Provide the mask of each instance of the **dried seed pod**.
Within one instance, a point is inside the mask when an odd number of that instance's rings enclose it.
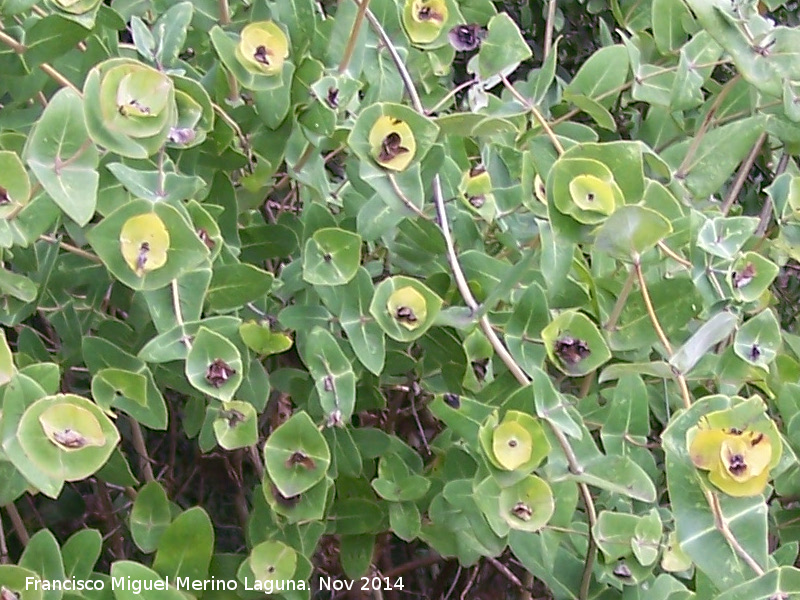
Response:
[[[395,313],[395,317],[398,321],[402,321],[411,324],[417,323],[417,318],[413,310],[409,307],[405,306],[400,306]]]
[[[309,457],[304,453],[300,451],[295,451],[286,461],[286,467],[289,468],[294,467],[299,465],[306,469],[314,469],[316,465],[313,459]]]
[[[448,34],[448,39],[450,43],[456,50],[464,52],[467,51],[472,51],[478,48],[483,40],[486,36],[487,30],[483,27],[477,24],[463,24],[452,28]]]
[[[0,600],[19,600],[20,596],[19,594],[15,592],[4,586],[0,586]]]
[[[181,128],[171,127],[168,136],[168,140],[173,143],[182,144],[188,144],[195,140],[196,136],[195,130],[190,128]]]
[[[227,420],[229,427],[233,428],[237,426],[245,420],[245,415],[239,411],[232,409],[227,410],[221,410],[219,415],[223,418]]]
[[[150,250],[150,244],[147,242],[141,242],[139,249],[139,253],[137,259],[137,273],[141,275],[144,271],[148,258]]]
[[[80,433],[70,428],[67,428],[61,431],[57,431],[53,432],[53,439],[62,446],[72,449],[80,449],[87,445],[87,439]]]
[[[269,58],[272,53],[266,46],[262,45],[258,45],[255,50],[253,54],[253,58],[258,62],[268,67],[271,63]]]
[[[207,382],[215,388],[219,388],[229,380],[231,376],[235,374],[236,370],[226,363],[224,360],[217,358],[208,366],[205,378]]]
[[[461,404],[459,395],[452,393],[445,393],[443,396],[443,401],[449,406],[454,409],[460,408]]]
[[[391,132],[383,139],[378,157],[379,162],[388,162],[401,155],[409,152],[408,148],[402,146],[402,138],[397,132]]]
[[[327,92],[326,100],[329,107],[335,109],[339,107],[339,92],[338,88],[330,87]]]
[[[517,502],[511,511],[513,515],[519,519],[524,521],[528,521],[532,518],[533,514],[533,510],[530,506],[522,502]]]
[[[632,577],[632,573],[630,569],[624,562],[621,562],[614,568],[613,573],[618,577],[624,579],[628,579]]]
[[[216,243],[209,235],[205,228],[199,228],[196,233],[200,239],[206,246],[209,250],[213,250],[216,245]]]
[[[569,365],[574,365],[589,356],[591,353],[587,343],[583,340],[577,339],[567,335],[556,340],[554,347],[554,352],[563,363]]]
[[[733,272],[733,287],[737,289],[744,287],[750,283],[756,275],[756,271],[755,266],[751,263],[747,263],[743,269],[739,272]]]

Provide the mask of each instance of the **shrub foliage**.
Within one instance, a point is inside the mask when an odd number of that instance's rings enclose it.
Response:
[[[333,597],[328,581],[348,582],[371,598],[786,599],[800,594],[798,499],[800,495],[800,336],[796,333],[800,232],[800,31],[795,0],[549,0],[543,3],[478,0],[112,0],[0,0],[0,399],[0,595],[3,600],[129,600],[140,586],[168,578],[170,585],[140,597],[221,600],[274,594],[292,600]],[[104,582],[102,589],[49,589],[63,580]]]

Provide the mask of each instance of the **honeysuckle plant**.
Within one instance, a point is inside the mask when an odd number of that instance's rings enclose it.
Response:
[[[368,582],[382,598],[773,599],[800,596],[796,499],[800,494],[800,331],[799,41],[796,0],[552,1],[536,4],[489,0],[191,1],[141,0],[0,0],[0,597],[57,600],[61,591],[34,589],[26,581],[106,581],[105,589],[63,594],[109,600],[134,593],[112,588],[111,581],[170,582],[169,589],[141,593],[192,598],[247,596],[273,587],[273,597],[294,600],[327,599],[326,582]],[[226,590],[175,585],[226,581]]]

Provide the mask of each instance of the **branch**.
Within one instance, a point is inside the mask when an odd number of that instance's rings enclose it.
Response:
[[[762,132],[745,160],[741,165],[733,185],[730,189],[721,207],[722,214],[727,215],[733,203],[736,199],[741,191],[758,154],[767,138],[767,132]]]
[[[57,70],[47,63],[40,63],[39,68],[59,84],[63,87],[70,87],[81,95],[81,90],[78,88]],[[4,32],[0,30],[0,42],[12,49],[16,54],[23,54],[27,49],[25,45],[19,42]]]
[[[692,166],[691,164],[702,140],[708,130],[714,116],[725,98],[730,92],[741,77],[741,76],[738,74],[727,82],[718,94],[703,121],[700,128],[693,138],[690,146],[684,159],[674,175],[676,178],[681,179],[685,178]]]
[[[78,247],[62,241],[52,236],[43,234],[39,236],[40,240],[50,243],[58,244],[61,249],[86,259],[97,264],[103,264],[102,260],[97,255]]]
[[[133,445],[140,457],[140,465],[146,482],[151,482],[155,480],[154,474],[152,469],[151,460],[149,457],[143,432],[138,421],[131,417],[130,422],[133,440]]]
[[[563,154],[564,150],[563,146],[558,139],[553,130],[536,107],[519,93],[507,79],[505,76],[501,75],[501,80],[514,98],[518,101],[532,113],[539,124],[544,130],[559,154]]]
[[[715,525],[718,530],[740,558],[759,576],[764,575],[765,571],[758,563],[741,545],[730,529],[724,517],[718,497],[712,491],[705,491],[705,496],[714,515],[715,519]]]
[[[338,69],[339,75],[346,72],[355,50],[357,40],[370,0],[364,0],[358,4],[358,10],[342,57]]]
[[[661,326],[657,316],[655,312],[643,274],[640,261],[637,259],[634,263],[634,267],[639,283],[644,303],[653,327],[661,343],[669,355],[673,355],[673,349]],[[688,408],[691,406],[691,397],[684,374],[676,372],[676,379],[679,386],[685,407]]]

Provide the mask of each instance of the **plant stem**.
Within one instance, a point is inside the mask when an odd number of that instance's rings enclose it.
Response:
[[[543,61],[547,59],[552,47],[553,31],[554,31],[555,19],[557,4],[557,0],[549,0],[548,5],[548,10],[546,20],[544,42],[544,56]]]
[[[766,234],[767,227],[773,206],[771,197],[767,195],[759,217],[759,223],[756,230],[755,235],[760,238],[759,245]],[[784,173],[788,165],[790,158],[790,154],[784,150],[784,151],[779,160],[773,179],[778,177]]]
[[[172,293],[173,307],[177,323],[183,328],[184,324],[180,302],[179,287],[177,279],[173,279],[171,282],[171,289]]]
[[[705,496],[714,515],[715,519],[715,526],[739,557],[759,576],[763,575],[765,571],[758,563],[741,545],[730,529],[724,517],[718,497],[712,491],[705,491]]]
[[[358,38],[364,18],[369,6],[370,0],[362,0],[359,4],[357,1],[358,10],[348,39],[337,71],[341,74],[346,72],[355,50]]]
[[[604,327],[605,330],[610,331],[616,330],[616,325],[626,302],[633,287],[634,282],[636,278],[636,274],[635,269],[630,269],[626,280],[609,317]]]
[[[150,458],[149,457],[144,436],[139,422],[130,417],[130,422],[133,440],[133,445],[140,457],[140,465],[146,482],[150,482],[155,480]]]
[[[9,564],[9,557],[3,524],[2,521],[2,517],[0,514],[0,564]]]
[[[103,264],[101,259],[96,255],[80,248],[62,241],[52,236],[46,235],[39,235],[39,239],[46,242],[58,244],[60,248],[71,253],[91,261],[97,264]]]
[[[559,155],[563,154],[564,150],[563,146],[555,134],[553,130],[536,107],[519,93],[507,79],[506,77],[501,75],[501,80],[512,96],[531,112],[539,124],[543,129],[557,151]]]
[[[16,535],[23,546],[27,546],[30,539],[30,536],[20,515],[15,504],[12,502],[4,506]]]
[[[81,90],[77,87],[63,75],[47,63],[41,63],[38,67],[61,86],[71,88],[80,94]],[[12,49],[16,54],[23,54],[26,50],[26,46],[19,42],[3,31],[0,31],[0,42]]]
[[[727,215],[732,205],[738,196],[745,183],[757,156],[767,138],[767,132],[762,132],[745,160],[741,165],[734,182],[721,206],[721,211],[723,215]]]
[[[228,0],[218,0],[219,20],[220,24],[223,26],[229,25],[231,23],[230,10]]]
[[[703,121],[700,128],[693,138],[690,146],[684,159],[674,175],[677,179],[684,179],[692,167],[692,162],[701,142],[709,128],[714,115],[721,105],[723,101],[737,83],[741,76],[737,74],[727,82],[718,94]]]
[[[392,174],[388,174],[388,179],[393,190],[408,209],[416,215],[426,220],[430,220],[417,206],[412,203],[410,199],[406,197],[402,190],[397,183],[396,180]]]
[[[679,255],[667,246],[662,240],[657,243],[658,248],[665,254],[673,260],[686,267],[691,269],[693,266],[691,262],[684,258]]]
[[[436,112],[450,100],[454,96],[460,91],[476,83],[474,79],[468,79],[457,86],[450,91],[432,107],[424,112],[426,115],[430,115]]]
[[[669,355],[673,354],[672,347],[661,326],[653,306],[642,271],[640,260],[634,261],[634,267],[639,283],[646,309],[654,329],[661,343]],[[676,372],[675,376],[680,390],[684,405],[688,409],[691,405],[691,397],[684,374]]]

